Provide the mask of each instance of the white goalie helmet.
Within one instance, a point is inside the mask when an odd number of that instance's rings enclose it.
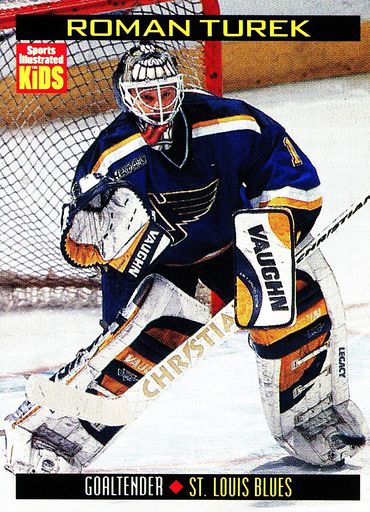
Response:
[[[150,125],[159,126],[169,124],[180,109],[184,94],[183,87],[183,78],[178,69],[176,59],[167,51],[153,44],[142,44],[134,47],[123,56],[113,76],[113,85],[118,105],[122,108],[128,110]]]

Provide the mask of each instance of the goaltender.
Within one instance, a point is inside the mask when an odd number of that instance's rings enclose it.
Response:
[[[201,281],[227,303],[234,298],[233,254],[233,215],[237,210],[281,206],[289,209],[293,217],[297,244],[307,237],[321,209],[319,180],[314,166],[280,124],[244,101],[217,97],[201,90],[185,90],[175,58],[159,47],[148,43],[133,48],[123,56],[113,76],[114,94],[122,112],[99,136],[80,161],[74,179],[68,221],[62,237],[62,251],[68,262],[79,267],[99,266],[101,270],[103,303],[102,310],[104,333],[89,347],[79,353],[74,361],[60,370],[53,378],[62,382],[74,380],[76,386],[104,396],[118,396],[137,384],[147,371],[159,363],[207,321],[206,309],[194,299],[197,283]],[[336,375],[338,350],[345,345],[341,307],[334,279],[321,253],[317,251],[308,262],[297,269],[297,321],[289,327],[270,329],[252,329],[246,336],[255,350],[261,379],[260,385],[268,424],[276,440],[293,455],[305,461],[320,465],[340,463],[355,453],[364,442],[365,426],[360,412],[349,399],[347,378]],[[14,472],[35,471],[40,472],[79,471],[96,457],[121,428],[92,423],[63,415],[25,402],[8,420],[8,468]],[[110,357],[101,362],[99,358],[107,346],[111,347]],[[141,331],[133,335],[134,325],[141,324]]]

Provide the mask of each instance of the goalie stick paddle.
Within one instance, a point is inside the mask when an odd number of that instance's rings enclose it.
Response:
[[[28,381],[26,391],[28,399],[32,402],[90,422],[103,424],[109,426],[119,426],[129,423],[138,417],[148,406],[155,399],[187,370],[194,366],[199,360],[204,359],[213,348],[222,344],[231,333],[235,331],[236,327],[234,319],[234,305],[232,300],[198,331],[170,354],[158,365],[153,368],[136,384],[119,397],[105,397],[93,395],[64,383],[51,381],[39,375],[32,375]],[[360,202],[354,203],[321,232],[304,246],[296,251],[296,263],[302,262],[310,253],[314,251],[334,232],[355,213],[369,201],[370,195],[366,195]]]

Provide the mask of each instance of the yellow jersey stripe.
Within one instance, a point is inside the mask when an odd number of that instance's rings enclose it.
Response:
[[[95,164],[90,173],[95,173],[99,171],[99,174],[106,175],[111,164],[138,149],[146,144],[140,133],[136,133],[120,142],[105,150],[101,155]]]
[[[196,128],[213,125],[232,121],[245,120],[253,121],[256,122],[255,118],[251,116],[245,115],[236,115],[234,116],[229,116],[224,118],[220,118],[204,121],[199,122],[192,125],[192,129]]]
[[[241,130],[251,130],[260,133],[261,131],[259,126],[255,119],[251,116],[245,115],[238,115],[199,122],[192,125],[192,134],[193,138],[222,133]]]
[[[292,206],[292,207],[311,210],[315,209],[322,205],[321,187],[318,186],[307,191],[289,186],[287,186],[280,189],[274,190],[266,190],[259,196],[251,199],[252,208],[262,207],[268,205]]]
[[[285,206],[294,208],[299,209],[304,209],[310,211],[314,210],[322,206],[322,198],[312,201],[303,201],[287,198],[281,197],[277,197],[265,202],[261,202],[259,206],[261,207],[270,206]]]

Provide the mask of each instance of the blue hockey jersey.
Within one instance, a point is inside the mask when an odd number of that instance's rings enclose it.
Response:
[[[102,132],[80,161],[74,180],[75,199],[70,208],[69,227],[76,212],[88,206],[93,199],[121,186],[127,186],[139,196],[148,210],[154,213],[156,221],[170,236],[171,244],[161,257],[161,263],[171,265],[189,265],[216,256],[233,242],[233,213],[240,208],[252,208],[270,205],[288,206],[293,212],[297,234],[304,236],[311,228],[321,208],[319,180],[315,169],[307,157],[287,134],[283,127],[262,112],[241,100],[221,98],[197,91],[186,91],[181,109],[174,121],[172,147],[166,151],[158,151],[146,143],[132,114],[123,112]],[[71,264],[88,266],[88,258],[79,261],[78,252],[68,245],[68,226],[63,239],[63,252]]]

